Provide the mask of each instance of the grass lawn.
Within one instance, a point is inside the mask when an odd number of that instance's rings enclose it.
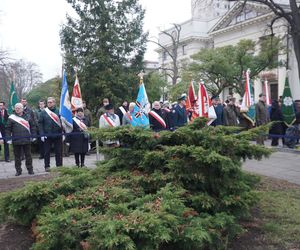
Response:
[[[251,249],[256,250],[265,249],[296,250],[300,249],[300,186],[295,184],[288,183],[288,182],[266,177],[262,177],[261,182],[257,188],[258,195],[260,199],[258,205],[252,211],[252,218],[241,222],[246,231],[244,234],[237,238],[232,247],[232,249]]]

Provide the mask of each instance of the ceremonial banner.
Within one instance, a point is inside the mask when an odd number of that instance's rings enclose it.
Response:
[[[136,107],[135,105],[134,110],[132,118],[132,123],[131,121],[132,126],[136,126],[147,127],[149,126],[149,119],[148,114],[150,110],[150,106],[144,84],[141,79],[140,87],[139,85],[139,90],[136,102]]]
[[[82,108],[83,107],[82,100],[81,91],[78,78],[76,74],[76,77],[72,93],[71,102],[72,111],[75,112],[78,108]]]
[[[270,93],[270,86],[267,80],[265,80],[264,83],[264,93],[266,96],[266,104],[269,106],[271,106],[272,103]]]
[[[209,97],[206,89],[204,83],[199,83],[198,101],[199,111],[199,117],[204,117],[209,119],[209,122],[208,120],[207,125],[209,125],[217,118],[214,107],[213,106]]]
[[[251,122],[254,127],[255,121],[255,109],[253,88],[250,79],[250,70],[248,69],[245,74],[246,76],[245,91],[241,107],[241,113],[245,118]]]
[[[15,93],[14,83],[12,82],[11,84],[9,96],[8,112],[10,114],[12,114],[13,113],[15,104],[19,102],[16,92]]]
[[[66,76],[65,71],[63,74],[62,91],[61,90],[60,106],[60,113],[61,117],[62,125],[65,131],[65,132],[69,133],[72,132],[73,128],[73,124],[72,115],[71,106],[68,88]]]
[[[281,107],[283,116],[284,118],[284,122],[288,125],[292,125],[295,120],[295,114],[294,105],[289,84],[288,78],[286,78],[285,85],[282,97],[283,102]]]

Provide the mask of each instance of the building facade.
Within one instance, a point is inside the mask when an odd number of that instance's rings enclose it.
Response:
[[[181,24],[180,43],[178,47],[178,61],[187,60],[191,60],[190,56],[198,52],[202,48],[210,48],[236,44],[243,39],[250,39],[256,41],[266,36],[270,35],[271,31],[269,25],[275,16],[271,10],[267,6],[260,4],[248,2],[244,6],[244,3],[239,1],[234,3],[222,0],[192,0],[192,18]],[[255,100],[257,100],[258,96],[262,91],[262,80],[267,79],[270,84],[271,90],[271,97],[274,99],[282,95],[286,76],[288,76],[293,97],[294,100],[300,99],[300,86],[297,67],[297,62],[293,51],[291,39],[288,39],[287,24],[282,20],[275,23],[274,28],[275,35],[281,38],[283,43],[287,49],[281,52],[278,56],[278,60],[283,61],[289,61],[288,69],[291,69],[287,72],[286,67],[279,67],[273,70],[261,72],[258,78],[254,80]],[[166,65],[170,63],[170,60],[162,49],[157,49],[160,65]],[[171,46],[170,41],[167,36],[161,33],[159,37],[159,42],[168,48]],[[224,100],[228,94],[228,89],[223,91],[222,96]],[[168,32],[172,34],[173,30],[169,28]]]

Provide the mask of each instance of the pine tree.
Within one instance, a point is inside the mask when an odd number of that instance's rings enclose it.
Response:
[[[81,81],[81,86],[83,94],[83,99],[89,97],[87,101],[89,105],[94,106],[98,104],[100,99],[107,97],[111,99],[115,102],[129,97],[136,92],[136,79],[135,75],[142,69],[142,62],[145,49],[147,34],[143,33],[143,27],[144,11],[137,0],[126,0],[122,1],[112,0],[94,0],[90,1],[82,0],[68,0],[77,14],[75,18],[68,16],[66,24],[62,27],[60,35],[62,47],[65,59],[64,63],[70,76],[74,74],[73,67],[78,65],[78,75]]]

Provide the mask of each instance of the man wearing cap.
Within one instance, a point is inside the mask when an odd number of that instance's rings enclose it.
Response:
[[[185,108],[186,102],[186,97],[187,96],[183,95],[179,98],[178,99],[178,104],[175,105],[172,111],[173,118],[173,122],[174,128],[180,127],[186,125],[187,123],[187,113]]]
[[[114,108],[112,104],[107,104],[109,105],[104,106],[105,110],[105,113],[102,115],[101,116],[99,120],[99,128],[103,128],[116,127],[120,126],[120,122],[119,117],[118,115],[114,114]],[[112,141],[106,140],[108,141],[103,141],[103,144],[108,147],[112,147],[117,146],[119,145],[119,141]]]
[[[238,109],[235,104],[236,99],[234,97],[230,97],[230,99],[228,99],[229,102],[225,108],[224,107],[223,113],[223,117],[224,125],[227,126],[238,126],[239,122],[238,117],[239,117],[239,113]]]
[[[210,124],[213,126],[224,125],[223,118],[223,111],[224,107],[223,106],[220,102],[220,99],[218,95],[215,95],[211,97],[212,104],[215,110],[215,111],[217,118]]]
[[[259,95],[259,100],[257,104],[255,106],[255,114],[256,126],[260,126],[266,124],[270,122],[270,119],[267,105],[266,104],[266,95],[262,93],[260,94]],[[258,136],[256,142],[257,140],[257,144],[264,145],[265,136],[263,134],[262,136]]]

